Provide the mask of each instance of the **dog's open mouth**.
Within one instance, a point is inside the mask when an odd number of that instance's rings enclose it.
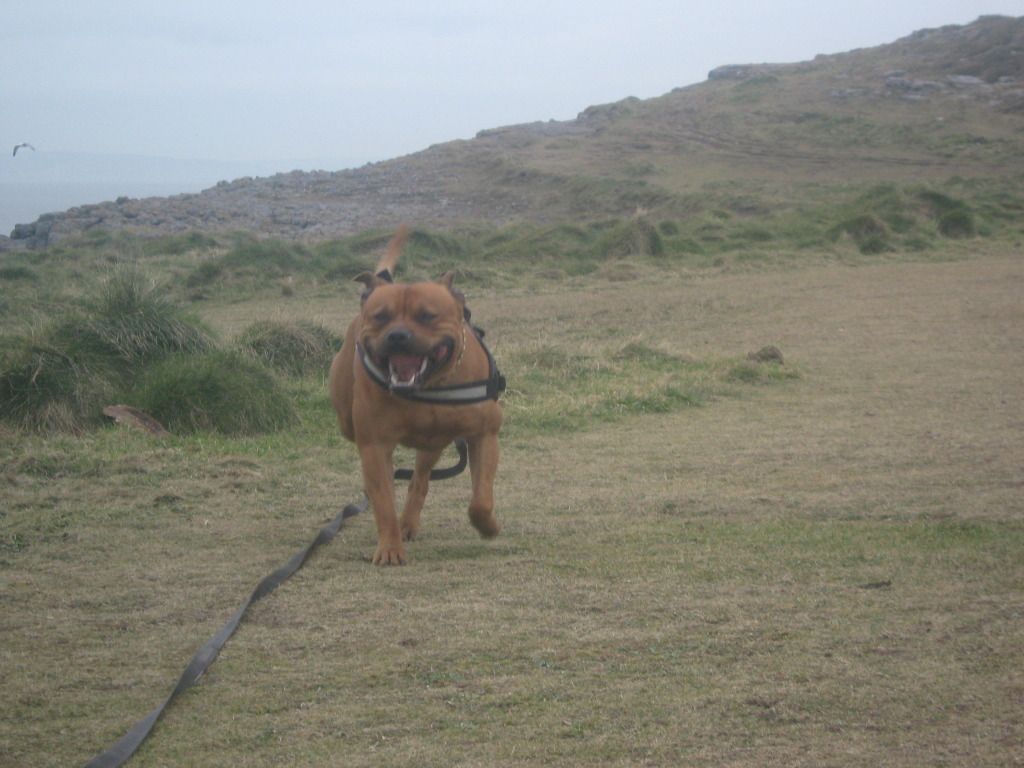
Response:
[[[415,387],[426,375],[430,362],[428,358],[416,355],[402,354],[395,354],[388,357],[388,367],[391,387],[410,388]]]
[[[428,355],[421,355],[405,353],[393,353],[387,357],[387,368],[390,386],[394,388],[409,389],[421,386],[437,368],[444,364],[452,354],[454,343],[450,340],[445,340],[438,344],[430,350]]]

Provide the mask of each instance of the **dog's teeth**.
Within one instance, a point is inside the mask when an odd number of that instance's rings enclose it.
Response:
[[[428,364],[428,361],[425,357],[424,359],[419,370],[418,375],[420,375],[424,374],[427,368]]]

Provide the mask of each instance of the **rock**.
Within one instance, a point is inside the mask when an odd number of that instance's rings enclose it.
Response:
[[[880,590],[892,588],[892,580],[890,579],[879,581],[866,583],[858,586],[860,589],[871,590]]]
[[[964,87],[987,86],[987,83],[981,78],[968,75],[949,75],[946,79],[951,84],[956,87]]]
[[[10,236],[10,239],[17,240],[26,240],[35,236],[36,223],[27,223],[29,224],[21,223],[15,224],[14,228]]]
[[[945,86],[941,82],[923,80],[919,80],[902,77],[887,77],[885,83],[887,88],[891,90],[909,93],[918,94],[937,92],[943,90]]]
[[[153,417],[134,407],[126,405],[111,405],[103,408],[103,414],[119,424],[125,424],[141,430],[158,437],[165,437],[171,434]]]
[[[37,221],[30,223],[22,223],[16,224],[9,239],[32,249],[46,247],[56,219],[56,214],[43,214]]]
[[[869,95],[870,92],[864,88],[847,88],[843,89],[832,89],[830,92],[830,97],[841,101],[854,98],[858,98]]]
[[[730,80],[741,81],[753,78],[780,74],[785,72],[792,73],[806,71],[806,66],[799,64],[779,64],[764,63],[760,64],[746,64],[726,65],[715,68],[708,73],[708,80]]]
[[[776,363],[780,365],[784,365],[784,361],[782,353],[777,347],[768,345],[763,347],[756,352],[749,352],[746,359],[759,363]]]
[[[709,80],[744,80],[754,75],[754,67],[749,65],[723,65],[709,71],[707,78]]]

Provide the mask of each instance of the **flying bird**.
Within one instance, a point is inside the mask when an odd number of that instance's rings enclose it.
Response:
[[[35,147],[30,144],[26,142],[14,146],[12,156],[16,156],[19,149],[26,148],[30,149],[35,152]]]

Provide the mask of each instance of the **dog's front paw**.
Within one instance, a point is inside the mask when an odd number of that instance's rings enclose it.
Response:
[[[373,564],[382,566],[399,565],[404,565],[406,562],[406,555],[405,548],[400,543],[388,545],[382,543],[378,545],[373,557]]]
[[[477,530],[483,538],[494,538],[500,533],[501,527],[497,519],[492,510],[488,509],[479,509],[470,508],[470,519],[471,523]]]
[[[418,519],[414,519],[403,516],[400,522],[400,529],[403,541],[411,541],[416,539],[420,530],[420,524]]]

